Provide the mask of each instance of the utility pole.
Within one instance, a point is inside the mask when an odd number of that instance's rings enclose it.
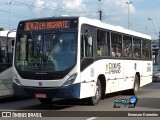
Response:
[[[6,2],[9,6],[9,31],[10,29],[10,7],[12,2]]]
[[[101,0],[99,0],[99,11],[98,9],[99,15],[99,20],[102,21],[102,13],[103,13],[101,9]]]
[[[97,11],[99,12],[99,20],[102,21],[102,10]]]
[[[128,30],[130,28],[129,25],[130,24],[129,17],[129,11],[130,13],[129,8],[130,8],[129,5],[133,2],[126,2],[126,3],[128,6]]]

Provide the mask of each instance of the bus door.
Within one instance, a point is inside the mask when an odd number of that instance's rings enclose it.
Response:
[[[95,91],[95,87],[96,83],[94,80],[95,80],[94,71],[95,71],[94,66],[94,51],[93,53],[94,49],[94,42],[93,44],[94,38],[93,33],[90,29],[89,31],[91,32],[83,32],[81,35],[81,84],[82,82],[81,87],[80,97],[82,98],[94,96]],[[82,27],[84,27],[83,25]],[[87,91],[89,92],[86,92]]]

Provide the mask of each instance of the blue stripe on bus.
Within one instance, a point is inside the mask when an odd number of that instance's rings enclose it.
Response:
[[[76,83],[78,84],[75,84],[63,87],[56,87],[50,88],[44,87],[46,88],[36,87],[31,87],[19,86],[15,84],[13,86],[14,92],[16,97],[17,96],[23,97],[26,96],[35,97],[35,93],[42,93],[46,94],[48,98],[80,98],[80,83]]]

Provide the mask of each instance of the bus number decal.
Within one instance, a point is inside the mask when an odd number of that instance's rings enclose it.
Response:
[[[28,65],[28,61],[18,61],[17,64],[17,66],[21,66]]]
[[[147,63],[147,72],[151,72],[151,64],[149,63]]]

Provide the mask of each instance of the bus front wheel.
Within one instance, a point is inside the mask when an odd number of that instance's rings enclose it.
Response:
[[[102,93],[101,84],[99,80],[97,80],[96,89],[95,96],[88,98],[88,103],[91,105],[96,105],[100,102]]]
[[[47,105],[52,103],[52,98],[39,98],[40,103],[43,105]]]

